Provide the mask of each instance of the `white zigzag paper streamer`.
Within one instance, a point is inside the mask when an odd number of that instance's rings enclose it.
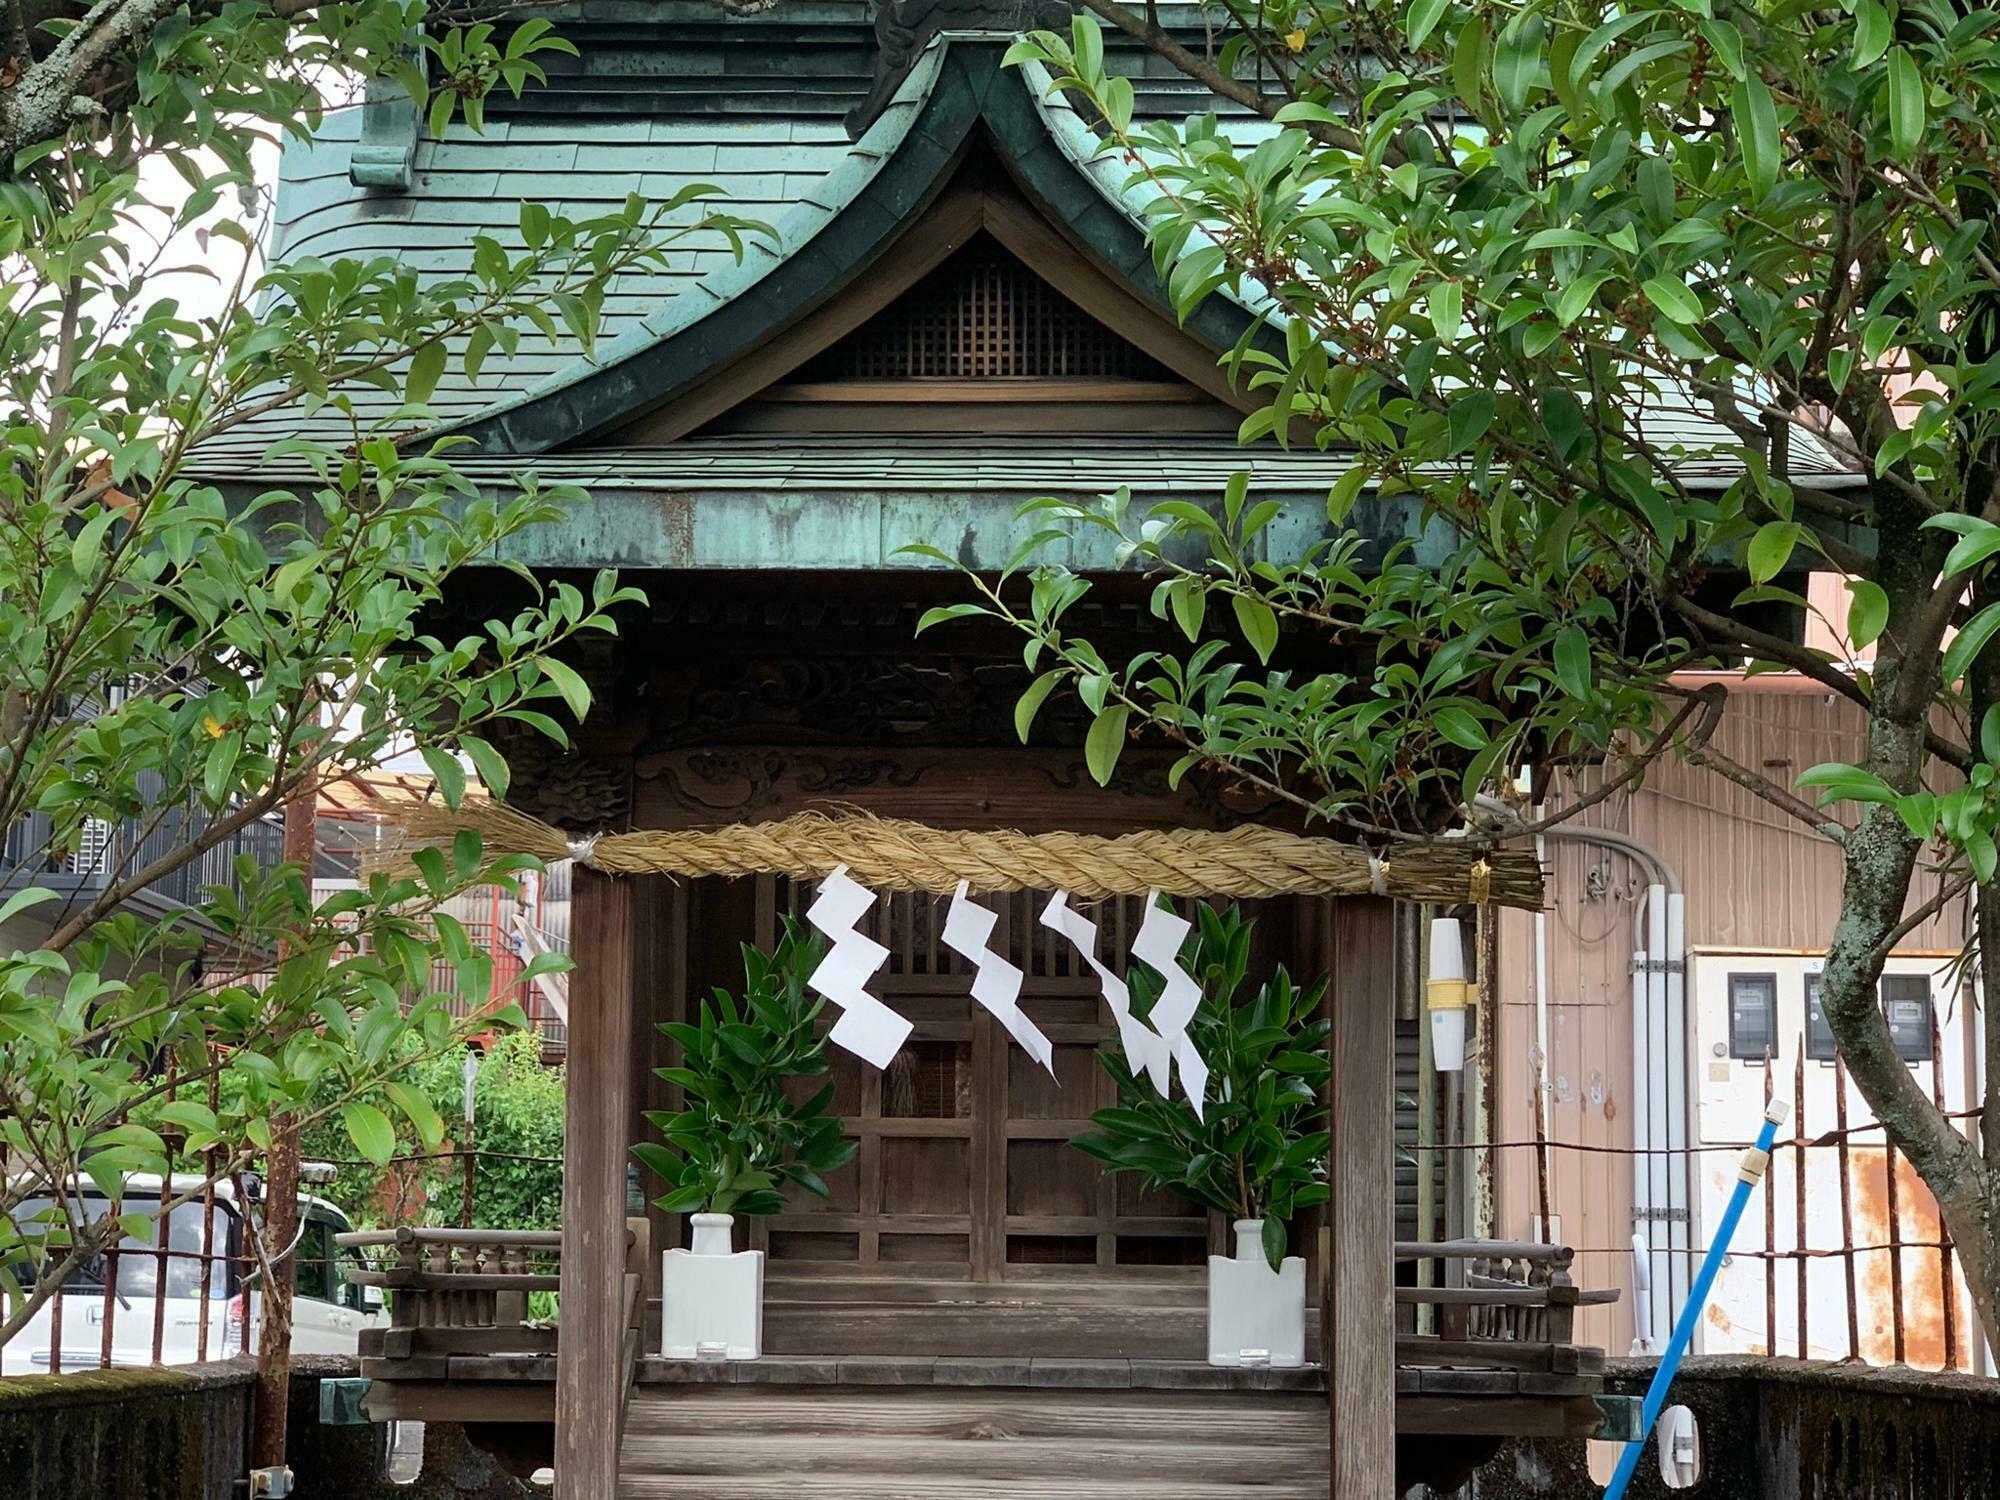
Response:
[[[1062,934],[1075,946],[1099,981],[1114,1018],[1128,1067],[1135,1076],[1143,1073],[1151,1078],[1157,1091],[1164,1097],[1169,1092],[1171,1053],[1165,1041],[1131,1013],[1129,989],[1124,981],[1104,966],[1095,956],[1098,934],[1097,925],[1068,906],[1068,892],[1056,891],[1039,917],[1042,924]]]
[[[807,983],[842,1010],[827,1039],[882,1069],[888,1066],[914,1026],[866,990],[866,983],[889,956],[887,948],[855,930],[855,924],[874,902],[875,895],[849,878],[843,864],[822,881],[818,895],[807,913],[809,923],[832,939],[832,946]]]
[[[1148,1016],[1149,1021],[1172,1055],[1183,1085],[1197,1118],[1202,1118],[1209,1070],[1186,1028],[1199,1009],[1201,988],[1179,963],[1180,951],[1193,924],[1158,903],[1158,891],[1149,893],[1146,912],[1131,951],[1163,976],[1165,983]]]
[[[998,916],[968,899],[969,883],[961,881],[952,899],[941,934],[943,943],[977,965],[971,988],[972,998],[995,1016],[1019,1046],[1054,1076],[1053,1046],[1046,1034],[1022,1011],[1018,1002],[1024,981],[1023,971],[988,947]]]

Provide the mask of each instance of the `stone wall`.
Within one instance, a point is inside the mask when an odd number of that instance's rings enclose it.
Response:
[[[1701,1481],[1687,1490],[1667,1490],[1650,1446],[1629,1492],[1631,1500],[1972,1500],[2000,1497],[2000,1379],[1786,1360],[1718,1357],[1687,1360],[1667,1400],[1693,1409],[1699,1423],[1703,1460]],[[1589,1476],[1582,1444],[1509,1443],[1460,1493],[1464,1500],[1595,1500],[1603,1491]],[[1616,1392],[1643,1395],[1656,1363],[1648,1360],[1612,1360],[1608,1384]]]
[[[119,1369],[52,1376],[13,1377],[0,1382],[0,1492],[9,1500],[70,1500],[98,1496],[127,1500],[231,1500],[232,1487],[245,1473],[254,1368],[247,1360],[171,1369]]]

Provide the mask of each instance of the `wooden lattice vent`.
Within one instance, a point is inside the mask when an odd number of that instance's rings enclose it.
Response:
[[[1011,255],[989,242],[975,242],[922,280],[884,314],[821,353],[795,373],[794,379],[813,383],[921,380],[1089,380],[1173,382],[1178,378],[1163,365],[1088,315]]]

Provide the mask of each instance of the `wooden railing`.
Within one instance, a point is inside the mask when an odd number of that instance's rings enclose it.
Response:
[[[1470,1369],[1494,1367],[1559,1375],[1594,1374],[1602,1369],[1603,1352],[1572,1343],[1576,1308],[1616,1302],[1618,1290],[1587,1291],[1576,1287],[1569,1272],[1575,1253],[1565,1246],[1497,1241],[1463,1240],[1437,1243],[1399,1242],[1394,1249],[1397,1262],[1437,1261],[1442,1272],[1436,1285],[1398,1286],[1395,1293],[1398,1310],[1397,1360],[1399,1365]],[[1437,1309],[1433,1327],[1419,1331],[1416,1309],[1427,1306]]]
[[[530,1317],[530,1295],[560,1292],[561,1232],[399,1227],[391,1230],[338,1234],[337,1245],[362,1251],[367,1268],[348,1274],[354,1284],[383,1288],[389,1302],[390,1326],[364,1331],[359,1338],[363,1375],[374,1379],[433,1380],[486,1373],[495,1358],[549,1359],[557,1350],[556,1319]],[[643,1271],[649,1251],[648,1227],[643,1219],[632,1219],[627,1226],[626,1321],[630,1353],[636,1356]],[[460,1360],[476,1361],[476,1367],[452,1368]]]

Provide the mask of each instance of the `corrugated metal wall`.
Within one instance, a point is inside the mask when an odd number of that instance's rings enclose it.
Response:
[[[1686,892],[1688,946],[1823,950],[1837,914],[1842,881],[1838,849],[1742,787],[1667,756],[1651,770],[1642,789],[1615,796],[1580,816],[1578,822],[1627,832],[1654,847],[1677,872]],[[1547,945],[1549,1061],[1548,1138],[1593,1147],[1628,1148],[1633,1144],[1630,965],[1634,915],[1646,878],[1634,861],[1612,850],[1552,840]],[[1785,784],[1814,764],[1860,758],[1862,723],[1858,710],[1821,692],[1782,691],[1769,679],[1737,689],[1713,744],[1742,764]],[[1580,1249],[1578,1279],[1588,1285],[1629,1286],[1633,1159],[1610,1152],[1550,1151],[1550,1196],[1560,1239]],[[1526,1141],[1534,1138],[1537,1038],[1534,919],[1512,911],[1501,918],[1499,1027],[1494,1086],[1497,1140]],[[1500,1152],[1496,1175],[1496,1234],[1531,1237],[1538,1195],[1533,1151]],[[1629,1296],[1611,1309],[1589,1311],[1578,1337],[1621,1353],[1633,1337]],[[1957,907],[1911,932],[1905,950],[1955,950],[1963,940],[1963,920]],[[1551,808],[1585,792],[1601,773],[1558,778]],[[1912,905],[1933,895],[1935,886],[1920,875]]]

